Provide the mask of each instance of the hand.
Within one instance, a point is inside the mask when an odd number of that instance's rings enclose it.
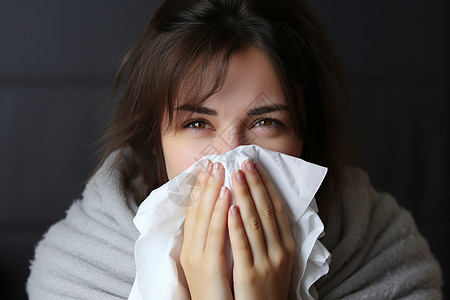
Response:
[[[236,299],[287,299],[292,266],[292,262],[295,250],[295,242],[292,236],[282,201],[267,175],[258,163],[247,160],[242,165],[241,169],[233,173],[232,180],[237,205],[230,208],[228,216],[228,226],[234,261],[233,273],[234,287],[234,294]]]
[[[186,277],[192,299],[233,299],[229,282],[228,283],[226,261],[224,253],[224,249],[227,221],[227,214],[230,204],[230,191],[222,186],[224,181],[224,168],[220,163],[212,164],[210,160],[205,160],[203,168],[198,177],[191,196],[191,204],[188,206],[186,216],[184,228],[184,239],[180,257],[180,261]]]

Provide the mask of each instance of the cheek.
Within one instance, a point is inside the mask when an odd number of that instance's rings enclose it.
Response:
[[[259,139],[254,143],[257,145],[270,150],[286,154],[297,157],[301,156],[303,145],[303,141],[294,135],[285,135],[277,138],[269,139]]]
[[[191,140],[179,139],[163,139],[163,149],[168,178],[171,179],[185,170],[201,158],[200,154],[202,149],[203,145],[199,143],[195,143]]]

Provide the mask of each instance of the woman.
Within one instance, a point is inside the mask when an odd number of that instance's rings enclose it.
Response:
[[[389,299],[402,297],[440,299],[440,270],[409,214],[402,210],[391,197],[373,191],[364,172],[349,167],[349,148],[345,133],[345,117],[342,111],[345,88],[341,69],[315,17],[301,1],[199,0],[167,0],[158,8],[141,37],[128,53],[118,73],[115,109],[107,138],[104,160],[87,185],[82,200],[73,204],[66,218],[52,227],[38,246],[27,287],[30,298],[46,299],[70,297],[96,299],[127,298],[135,275],[133,249],[138,233],[132,222],[138,206],[152,190],[162,185],[206,154],[221,153],[243,144],[254,144],[328,167],[329,172],[316,197],[320,215],[326,227],[326,236],[321,240],[332,254],[329,273],[314,284],[320,298]],[[199,201],[187,209],[181,263],[193,299],[220,299],[243,298],[286,299],[294,246],[278,194],[257,162],[248,161],[233,176],[237,206],[230,207],[230,192],[223,188],[223,167],[207,164],[197,180],[203,191]],[[233,285],[229,285],[224,274],[223,240],[228,228],[235,258]]]

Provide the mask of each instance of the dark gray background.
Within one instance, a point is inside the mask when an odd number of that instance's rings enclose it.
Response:
[[[73,200],[81,196],[84,181],[94,168],[97,157],[91,144],[96,140],[98,129],[108,114],[101,109],[110,95],[112,77],[122,56],[141,32],[158,1],[134,1],[2,0],[0,4],[0,243],[0,299],[25,299],[24,287],[35,245],[50,225],[62,218]],[[449,112],[449,7],[445,0],[407,1],[310,0],[326,27],[347,72],[350,90],[350,108],[358,125],[355,135],[362,154],[364,165],[377,189],[391,193],[413,214],[420,230],[429,241],[431,249],[441,263],[445,273],[449,272],[449,200]]]

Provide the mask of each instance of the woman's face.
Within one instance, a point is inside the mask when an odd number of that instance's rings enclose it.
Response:
[[[177,119],[181,118],[180,126],[162,132],[162,145],[167,173],[169,180],[176,176],[205,155],[214,154],[222,154],[241,145],[254,144],[270,150],[300,157],[303,145],[303,141],[295,135],[290,119],[286,101],[280,83],[268,58],[261,52],[252,46],[242,51],[237,53],[232,57],[225,83],[221,90],[209,98],[199,106],[182,105],[177,108]],[[167,117],[165,118],[163,129],[167,128]]]

